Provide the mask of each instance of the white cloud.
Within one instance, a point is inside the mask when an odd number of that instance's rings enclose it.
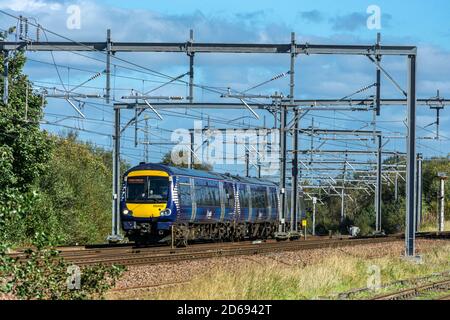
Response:
[[[105,41],[107,28],[112,28],[112,41],[187,42],[190,28],[194,29],[196,42],[238,42],[289,43],[291,28],[282,21],[270,22],[270,12],[260,11],[238,17],[231,17],[219,14],[207,15],[198,10],[183,14],[168,14],[145,9],[126,9],[102,5],[90,0],[59,1],[55,0],[0,0],[0,8],[14,11],[16,15],[35,16],[44,27],[77,41]],[[296,96],[303,98],[341,98],[375,81],[375,66],[366,57],[326,56],[298,56],[296,67]],[[289,55],[260,55],[196,54],[195,59],[195,81],[202,84],[224,88],[244,89],[268,79],[289,69]],[[450,97],[450,52],[424,43],[419,43],[418,66],[418,97],[432,97],[439,88],[443,96]],[[117,53],[117,56],[142,66],[174,76],[188,71],[188,59],[186,54],[138,53]],[[49,65],[28,63],[27,70],[33,80],[59,81],[49,53],[29,53],[28,56],[35,59],[47,61]],[[311,44],[328,43],[352,44],[359,43],[372,43],[374,39],[364,39],[347,34],[335,34],[323,38],[297,31],[297,41]],[[88,59],[69,53],[58,53],[54,55],[57,63],[99,72],[104,69],[105,63]],[[406,63],[405,58],[383,57],[382,64],[402,86],[406,88]],[[405,108],[392,107],[383,109],[381,118],[389,128],[404,132]],[[79,5],[81,12],[81,30],[66,29],[67,5]],[[288,76],[252,91],[252,93],[272,93],[276,90],[285,94],[289,92]],[[434,114],[425,107],[418,110],[418,124],[424,126],[434,121]],[[165,86],[156,93],[186,96],[186,86]],[[384,76],[381,90],[384,97],[402,97]],[[116,87],[142,89],[143,81],[118,79]],[[49,111],[72,114],[69,105],[51,100]],[[89,78],[92,74],[78,72],[72,69],[70,73],[70,81],[72,86]],[[196,88],[196,101],[208,101],[219,100],[218,96]],[[165,81],[147,74],[118,69],[121,75]],[[169,127],[173,125],[187,127],[192,124],[184,119],[164,123]],[[371,121],[371,113],[362,112],[351,115],[358,119]],[[391,38],[390,44],[414,43],[413,39]],[[88,85],[103,87],[105,80],[103,75]],[[99,53],[82,53],[104,61],[105,56]],[[449,126],[450,119],[442,114],[442,129]],[[60,68],[62,79],[68,82],[68,69]],[[317,116],[323,126],[329,125],[332,120]],[[342,126],[361,126],[360,122],[343,122]],[[373,88],[355,97],[367,97],[374,92]],[[213,115],[227,118],[231,112],[224,111]],[[103,94],[101,90],[82,89],[86,92]],[[146,82],[144,88],[149,89],[158,84]],[[123,62],[113,59],[114,64],[127,65]],[[63,40],[49,34],[50,40]],[[237,115],[247,115],[249,111],[243,110]],[[127,91],[117,91],[117,96],[124,95]],[[235,117],[237,112],[233,111],[230,117]],[[86,113],[99,111],[87,109]],[[337,112],[338,118],[343,116]]]
[[[62,5],[57,2],[50,2],[42,0],[2,0],[0,3],[0,9],[8,9],[10,10],[31,13],[35,13],[39,11],[47,10],[56,11],[61,9]]]
[[[66,6],[70,3],[41,0],[0,0],[0,5],[11,10],[38,13],[39,23],[48,28],[78,41],[101,41],[106,38],[106,28],[111,28],[113,41],[175,41],[183,42],[188,39],[189,29],[193,28],[195,32],[195,41],[210,42],[263,42],[270,43],[289,42],[291,29],[282,22],[277,23],[271,22],[261,23],[270,12],[257,12],[258,24],[254,25],[247,23],[245,19],[231,19],[221,15],[208,16],[199,11],[183,14],[165,14],[149,10],[108,7],[91,1],[73,1],[69,4],[78,4],[81,9],[82,28],[78,30],[70,30],[66,28]],[[298,59],[297,68],[298,90],[303,96],[318,97],[342,97],[374,82],[374,65],[365,57],[303,56]],[[209,85],[228,86],[244,88],[267,79],[276,74],[287,71],[289,67],[288,56],[276,55],[197,55],[195,62],[197,73],[197,81],[206,81]],[[450,54],[440,49],[425,45],[419,47],[418,90],[421,95],[430,95],[440,88],[444,94],[450,92],[450,84],[446,77],[450,72]],[[118,54],[117,55],[149,68],[174,75],[181,70],[187,70],[187,56],[182,54]],[[342,43],[365,42],[358,38],[340,35],[334,35],[328,38],[319,38],[312,35],[297,33],[298,40],[313,43]],[[102,68],[102,64],[71,54],[56,53],[57,62],[74,66],[97,69]],[[406,81],[406,64],[403,60],[386,58],[382,63],[403,87]],[[288,87],[283,79],[261,88],[261,91],[275,89],[287,91]],[[383,94],[391,96],[399,94],[384,78]],[[49,54],[40,54],[40,60],[51,61]],[[55,77],[54,69],[46,67],[50,76]],[[56,37],[49,35],[51,40],[62,40]],[[97,58],[104,59],[100,54]]]
[[[0,0],[0,7],[36,15],[43,26],[78,41],[101,41],[106,38],[106,28],[111,28],[113,41],[165,41],[183,42],[188,39],[189,29],[193,28],[195,32],[195,41],[208,42],[259,42],[272,43],[289,42],[291,29],[282,22],[264,22],[270,12],[261,11],[251,14],[257,18],[257,25],[247,23],[246,19],[228,18],[224,15],[206,15],[199,11],[183,14],[167,14],[145,9],[126,9],[106,6],[90,1],[59,2],[40,0]],[[296,77],[298,95],[312,97],[342,97],[374,82],[375,67],[366,57],[330,56],[299,56]],[[196,81],[215,86],[231,86],[237,88],[245,88],[265,80],[289,69],[289,61],[285,55],[216,55],[200,54],[195,57]],[[440,88],[443,95],[450,96],[450,83],[447,78],[450,73],[450,52],[425,44],[420,44],[418,63],[418,91],[420,96],[431,96]],[[174,76],[187,70],[188,58],[183,54],[124,54],[118,53],[117,56],[125,58],[136,63]],[[348,35],[334,35],[327,38],[297,32],[298,41],[313,43],[343,43],[368,42]],[[103,64],[72,54],[54,53],[58,63],[97,70],[103,68]],[[383,65],[402,86],[406,87],[406,63],[403,59],[386,57],[382,61]],[[78,4],[81,10],[81,30],[70,30],[65,27],[68,15],[65,10],[68,4]],[[285,92],[288,88],[286,79],[282,79],[259,89],[262,94],[268,90],[278,90]],[[383,77],[382,94],[387,97],[399,97],[399,92]],[[40,74],[48,71],[48,77],[55,77],[55,70],[46,66],[40,66]],[[52,61],[47,53],[41,53],[40,60]],[[373,90],[369,90],[360,96],[372,95]],[[62,40],[54,36],[49,35],[51,40]],[[104,55],[96,54],[97,58],[104,59]],[[117,64],[125,64],[114,59]]]

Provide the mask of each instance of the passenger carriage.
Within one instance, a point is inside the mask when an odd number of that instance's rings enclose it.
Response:
[[[278,229],[279,221],[279,189],[276,183],[255,178],[249,178],[169,166],[160,164],[141,164],[125,172],[123,179],[123,186],[121,198],[121,226],[130,240],[138,242],[170,242],[173,236],[176,245],[185,245],[190,240],[213,240],[217,241],[238,240],[246,238],[254,238],[265,239],[273,237]],[[290,222],[290,209],[285,220]]]

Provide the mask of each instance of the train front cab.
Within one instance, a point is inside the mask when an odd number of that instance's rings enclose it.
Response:
[[[150,242],[159,241],[170,236],[170,228],[175,215],[176,215],[172,194],[173,187],[173,177],[169,175],[166,171],[156,170],[137,170],[128,172],[124,177],[121,204],[121,215],[122,227],[130,241],[143,242]]]

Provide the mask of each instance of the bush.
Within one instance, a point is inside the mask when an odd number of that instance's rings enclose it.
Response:
[[[54,137],[55,151],[51,159],[49,169],[39,180],[39,187],[44,194],[57,220],[59,234],[63,244],[87,243],[104,242],[110,230],[111,213],[112,173],[109,163],[105,163],[108,152],[80,142],[71,134],[66,138]]]
[[[92,146],[88,144],[77,141],[75,136],[71,135],[67,137],[52,137],[51,141],[54,148],[50,158],[47,171],[41,174],[33,185],[22,189],[11,187],[0,190],[0,242],[12,245],[29,245],[33,235],[38,231],[52,236],[52,241],[58,240],[59,245],[67,245],[79,243],[93,243],[104,242],[110,230],[111,212],[111,183],[112,177],[110,159],[110,152]]]
[[[375,221],[375,217],[374,206],[369,204],[366,208],[365,206],[361,211],[356,214],[354,214],[354,225],[360,228],[360,235],[367,235],[371,234],[374,229]]]
[[[382,211],[382,226],[383,230],[387,233],[396,233],[400,232],[404,230],[406,213],[405,202],[405,198],[400,198],[398,202],[383,204]]]
[[[4,293],[12,294],[18,298],[23,299],[60,299],[64,300],[73,299],[95,299],[102,298],[104,294],[109,288],[113,287],[116,281],[125,269],[120,266],[109,266],[98,265],[81,268],[80,285],[79,289],[74,288],[73,286],[70,270],[75,270],[59,256],[59,252],[48,245],[49,241],[48,237],[42,233],[37,233],[32,241],[37,249],[26,249],[26,260],[11,257],[6,254],[7,250],[6,246],[0,247],[0,290]]]
[[[58,226],[56,218],[48,202],[43,194],[36,190],[22,191],[15,189],[6,189],[0,195],[0,228],[2,231],[0,234],[0,242],[4,244],[30,244],[30,242],[36,232],[43,232],[54,235],[53,241],[59,234],[57,230]]]

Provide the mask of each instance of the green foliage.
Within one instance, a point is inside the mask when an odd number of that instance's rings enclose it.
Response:
[[[13,172],[13,152],[11,147],[7,145],[0,145],[0,172],[3,172],[0,176],[0,189],[6,189],[7,187],[16,183],[16,178]]]
[[[10,58],[9,69],[9,79],[10,85],[8,106],[0,102],[0,168],[5,170],[6,175],[0,178],[0,190],[4,190],[10,188],[16,188],[22,191],[27,191],[33,184],[36,178],[46,170],[52,147],[51,143],[46,132],[42,131],[39,126],[39,122],[42,118],[43,114],[42,109],[43,103],[42,98],[26,87],[32,88],[26,76],[21,73],[25,60],[23,53],[17,53],[15,57]],[[3,77],[0,80],[0,93],[3,94]],[[0,58],[0,65],[3,65]]]
[[[398,200],[399,201],[393,202],[386,202],[382,204],[382,226],[385,232],[390,234],[395,233],[402,232],[405,226],[406,208],[405,198],[403,197]]]
[[[9,58],[9,101],[7,106],[0,101],[0,242],[14,244],[29,244],[29,240],[35,232],[45,232],[64,244],[104,241],[110,225],[111,203],[111,153],[87,144],[78,142],[75,135],[71,133],[65,138],[54,137],[40,129],[39,123],[42,119],[45,100],[40,96],[31,90],[32,86],[22,71],[25,61],[24,54],[19,52]],[[0,95],[3,94],[3,78],[0,78]],[[4,67],[0,56],[0,73]]]
[[[325,205],[318,205],[316,217],[317,225],[316,229],[322,234],[327,234],[329,229],[335,232],[344,232],[350,224],[358,226],[361,230],[361,234],[366,235],[374,232],[375,216],[374,197],[373,192],[370,196],[366,192],[359,190],[347,190],[346,192],[353,200],[346,198],[345,205],[345,213],[348,219],[343,223],[339,223],[340,219],[340,215],[341,201],[340,197],[331,197],[325,196],[321,198]],[[448,158],[436,158],[423,161],[423,197],[422,208],[424,224],[435,228],[437,219],[437,197],[439,190],[439,180],[437,177],[437,172],[444,172],[450,175],[450,162]],[[400,177],[398,180],[398,200],[395,199],[394,183],[383,183],[382,196],[382,228],[387,234],[392,233],[403,232],[405,225],[406,206],[405,199],[405,182]],[[447,222],[450,218],[450,179],[445,182],[445,218]],[[385,163],[394,163],[398,160],[392,158],[386,160]],[[389,178],[393,181],[396,178],[392,174]],[[309,217],[312,209],[308,209]]]
[[[12,244],[29,244],[30,240],[36,232],[46,232],[54,236],[55,241],[59,235],[57,218],[53,213],[52,209],[48,206],[48,202],[45,199],[45,195],[35,190],[31,190],[23,193],[18,192],[17,190],[10,189],[1,194],[0,217],[0,227],[2,231],[0,234],[0,242]]]
[[[427,224],[432,224],[436,225],[437,220],[438,202],[437,200],[440,188],[440,181],[437,175],[440,172],[446,173],[450,177],[450,162],[448,158],[436,158],[428,161],[424,161],[423,166],[423,186],[424,222]],[[450,218],[450,180],[446,179],[444,188],[445,192],[445,219],[447,222]]]
[[[58,244],[94,243],[104,241],[110,229],[111,203],[111,153],[76,140],[76,135],[70,134],[66,137],[48,137],[53,149],[46,165],[47,170],[34,179],[32,184],[21,188],[10,185],[0,190],[0,241],[3,243],[28,245],[31,237],[37,232],[44,232],[52,236],[53,240],[58,239]],[[11,172],[12,180],[16,179],[17,175]],[[12,171],[5,170],[4,178]],[[13,166],[10,162],[6,166]]]
[[[39,194],[34,187],[36,180],[47,168],[53,146],[46,132],[40,130],[39,122],[42,118],[42,109],[43,103],[42,98],[26,87],[32,88],[26,76],[21,73],[25,60],[24,54],[20,52],[10,58],[9,69],[9,81],[10,85],[8,106],[0,102],[0,232],[0,240],[18,242],[29,236],[30,225],[25,222],[41,224],[38,220],[43,216],[35,216],[36,210],[42,210],[42,203]],[[0,78],[0,94],[3,95],[3,78]],[[1,56],[0,61],[0,69],[4,68]]]
[[[71,265],[67,263],[59,256],[59,252],[51,247],[46,247],[52,240],[43,233],[37,233],[33,239],[33,243],[37,249],[27,249],[25,259],[12,258],[6,254],[6,246],[0,247],[0,291],[12,294],[21,299],[90,299],[101,298],[108,289],[114,286],[115,282],[124,270],[122,266],[112,266],[110,267],[99,265],[85,267],[81,269],[80,282],[80,288],[72,288],[67,284],[72,281],[70,270]]]
[[[84,144],[77,141],[75,135],[70,135],[66,138],[60,138],[54,137],[55,151],[51,157],[48,171],[39,178],[39,186],[54,214],[57,218],[58,228],[64,244],[84,243],[103,242],[110,230],[111,204],[111,189],[112,173],[108,157],[110,153],[89,144]]]
[[[373,227],[375,222],[375,216],[374,207],[373,205],[369,205],[369,206],[362,208],[360,212],[358,214],[354,214],[354,225],[359,227],[360,229],[360,234],[364,235],[368,235],[369,234],[373,231]]]

